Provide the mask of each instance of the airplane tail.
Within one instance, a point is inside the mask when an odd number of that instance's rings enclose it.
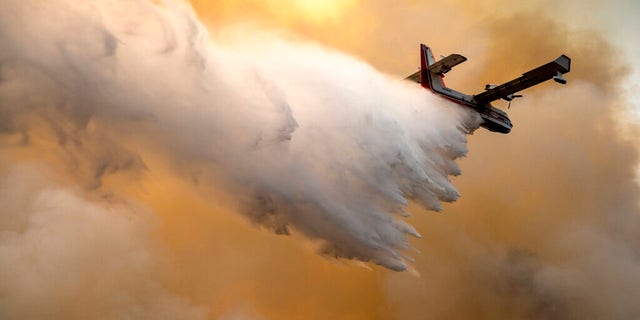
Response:
[[[439,88],[445,87],[442,76],[433,76],[430,71],[429,68],[435,63],[435,59],[431,50],[427,45],[421,44],[420,48],[421,62],[421,73],[420,82],[422,86],[426,88],[433,89],[434,87]]]
[[[421,44],[420,48],[421,66],[420,70],[404,79],[420,83],[425,88],[433,91],[442,93],[445,89],[449,95],[453,90],[446,88],[443,78],[445,73],[449,72],[453,67],[467,60],[466,58],[458,54],[452,54],[436,62],[436,61],[431,50],[428,46]]]
[[[434,60],[433,54],[430,48],[424,44],[421,44],[420,48],[421,52],[420,51],[421,57],[421,70],[426,70],[430,67],[429,66],[435,63],[435,58]]]

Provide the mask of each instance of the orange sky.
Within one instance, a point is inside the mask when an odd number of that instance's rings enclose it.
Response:
[[[462,197],[436,214],[411,203],[412,217],[406,219],[424,237],[410,240],[413,248],[405,253],[415,259],[409,272],[394,272],[373,264],[334,259],[316,253],[318,246],[296,232],[286,237],[254,225],[234,210],[227,192],[199,182],[199,164],[172,163],[153,147],[158,142],[127,140],[113,148],[99,133],[111,134],[114,141],[133,136],[119,131],[120,127],[85,119],[77,131],[74,123],[57,123],[52,129],[30,121],[27,133],[2,134],[1,174],[10,171],[5,164],[37,160],[52,167],[49,177],[116,212],[124,200],[117,195],[138,200],[143,212],[155,212],[150,226],[110,234],[106,221],[90,222],[93,231],[105,226],[105,234],[82,234],[81,240],[120,244],[118,249],[131,254],[122,266],[136,265],[132,274],[110,265],[124,280],[113,279],[114,292],[132,292],[130,296],[98,296],[97,301],[116,301],[110,307],[128,299],[145,302],[168,291],[181,298],[160,301],[168,309],[185,304],[203,307],[209,319],[626,319],[637,315],[640,278],[637,228],[640,224],[635,173],[638,161],[636,126],[629,116],[635,99],[625,90],[635,73],[629,54],[638,48],[632,34],[622,35],[613,28],[634,25],[638,9],[633,1],[555,1],[515,2],[503,0],[477,1],[249,0],[190,0],[201,20],[218,43],[243,42],[242,35],[265,33],[293,42],[313,42],[351,55],[398,79],[414,72],[419,65],[418,44],[429,43],[437,54],[461,53],[470,60],[447,74],[447,85],[468,93],[482,90],[485,83],[501,83],[565,53],[573,59],[566,87],[549,82],[528,90],[508,111],[515,127],[510,135],[500,135],[480,129],[468,138],[469,155],[458,162],[464,174],[452,180]],[[55,306],[56,300],[71,301],[81,295],[56,296],[56,285],[74,286],[62,277],[53,282],[26,289],[15,296],[44,292],[57,310],[78,319],[104,307],[88,298],[81,308]],[[86,256],[69,258],[92,268],[84,277],[97,284],[77,291],[111,285],[99,271],[105,257],[92,255],[94,248],[86,248]],[[8,202],[15,190],[28,189],[39,180],[26,175],[19,184],[2,180],[0,198]],[[114,167],[98,168],[103,155],[124,154]],[[117,219],[121,226],[134,219],[125,213]],[[57,203],[85,203],[73,197]],[[95,158],[76,157],[79,149]],[[143,287],[128,277],[145,279]],[[33,312],[28,303],[16,309]],[[77,139],[65,136],[66,131],[79,134]],[[66,105],[64,100],[40,103]],[[11,131],[5,123],[0,120],[0,129]],[[37,267],[49,268],[53,264],[37,263]],[[0,72],[5,60],[0,49]],[[188,85],[175,91],[178,98]],[[4,290],[0,283],[0,308]]]
[[[463,196],[458,202],[446,206],[443,215],[417,211],[411,220],[425,237],[411,242],[419,250],[414,267],[422,276],[390,272],[376,266],[370,271],[346,263],[325,261],[297,243],[237,224],[238,230],[220,233],[214,220],[207,228],[185,217],[171,227],[174,238],[185,242],[175,261],[189,275],[214,270],[210,285],[191,289],[199,302],[210,303],[214,317],[228,307],[248,308],[249,317],[257,315],[270,319],[410,319],[493,319],[566,318],[599,315],[604,318],[628,307],[615,294],[590,307],[581,305],[616,287],[617,261],[601,264],[588,258],[610,248],[606,245],[592,253],[584,251],[598,241],[579,232],[581,224],[601,223],[610,209],[637,212],[634,206],[637,189],[632,177],[637,158],[633,145],[617,137],[616,118],[624,111],[625,103],[619,84],[627,73],[622,50],[608,42],[602,27],[570,24],[572,16],[560,16],[557,12],[579,16],[606,6],[596,1],[570,5],[585,11],[568,13],[564,4],[552,1],[529,3],[447,1],[205,1],[193,0],[194,6],[214,37],[226,34],[231,27],[285,34],[296,41],[315,41],[356,56],[383,71],[400,77],[413,72],[418,65],[418,43],[429,43],[439,55],[458,51],[470,60],[447,75],[448,84],[466,91],[480,90],[484,83],[505,81],[564,52],[574,59],[567,88],[548,83],[524,93],[526,99],[516,102],[511,110],[514,131],[506,137],[480,130],[469,139],[470,154],[462,163],[463,175],[454,181]],[[590,287],[595,297],[584,293],[580,277],[599,277]],[[188,247],[198,242],[204,252],[216,252],[203,261]],[[220,243],[233,243],[235,253],[219,249]],[[614,226],[595,228],[606,237]],[[160,212],[175,212],[168,206],[159,206]],[[172,227],[184,224],[184,231]],[[238,251],[252,254],[237,256]]]

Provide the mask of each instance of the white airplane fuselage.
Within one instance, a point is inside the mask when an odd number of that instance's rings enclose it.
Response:
[[[493,132],[497,132],[506,134],[510,132],[512,128],[512,124],[506,112],[494,107],[489,103],[480,105],[473,100],[473,96],[465,94],[444,86],[441,77],[439,77],[438,81],[433,81],[431,73],[427,70],[425,70],[422,78],[428,80],[422,82],[421,86],[429,90],[433,93],[457,104],[474,109],[475,111],[479,113],[483,120],[482,127]]]

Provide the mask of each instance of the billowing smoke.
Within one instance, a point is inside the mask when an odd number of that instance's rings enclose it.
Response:
[[[0,230],[0,318],[158,318],[202,318],[207,310],[211,318],[428,319],[627,319],[637,317],[640,282],[638,186],[635,180],[637,141],[620,131],[616,120],[627,104],[621,86],[628,64],[600,32],[577,24],[563,2],[517,3],[496,0],[489,6],[469,1],[347,1],[338,11],[311,12],[312,18],[278,1],[192,1],[212,26],[210,37],[182,2],[136,1],[1,1],[0,24],[0,144],[3,151]],[[471,138],[469,158],[461,160],[466,174],[454,180],[463,197],[453,205],[445,205],[445,215],[417,214],[410,219],[424,238],[410,242],[420,251],[413,266],[421,275],[354,268],[315,255],[298,243],[302,236],[312,239],[311,246],[326,255],[372,261],[394,269],[405,269],[406,234],[418,233],[401,221],[407,199],[416,200],[411,212],[438,208],[440,202],[458,196],[446,177],[459,171],[452,159],[465,153],[465,134],[477,126],[477,119],[454,106],[443,104],[412,84],[395,80],[354,59],[298,39],[301,35],[357,55],[400,78],[417,66],[417,43],[429,43],[438,53],[461,52],[471,60],[447,75],[447,84],[466,92],[509,79],[564,52],[574,59],[566,88],[550,83],[529,90],[509,111],[516,127],[507,137],[480,131]],[[280,237],[243,224],[243,219],[281,234],[292,233],[292,237]],[[275,27],[296,29],[297,35],[256,31]],[[597,13],[611,5],[592,1]],[[227,24],[250,18],[254,26]],[[23,162],[37,162],[38,174]]]
[[[4,167],[0,184],[0,283],[0,319],[40,319],[44,318],[69,319],[97,318],[104,319],[128,319],[177,318],[205,319],[205,310],[193,306],[185,299],[169,291],[161,281],[163,264],[158,257],[158,249],[151,241],[151,228],[156,222],[155,218],[141,206],[131,203],[112,203],[108,205],[83,198],[77,190],[62,187],[51,181],[43,169],[35,165],[22,165]]]
[[[109,209],[111,201],[122,202],[128,195],[111,181],[117,175],[123,184],[154,173],[148,164],[151,158],[168,163],[174,171],[254,222],[283,235],[295,231],[317,242],[319,252],[330,256],[374,262],[396,271],[408,268],[401,251],[410,248],[405,235],[420,236],[416,230],[402,220],[409,198],[430,210],[440,210],[440,201],[454,201],[459,195],[447,178],[460,172],[454,160],[466,154],[466,136],[480,124],[477,115],[438,100],[417,86],[381,74],[362,62],[312,44],[293,44],[268,35],[245,35],[246,41],[222,43],[210,40],[188,5],[177,1],[158,2],[145,0],[80,3],[73,1],[19,1],[4,1],[0,19],[0,127],[3,147],[9,154],[9,163],[33,158],[56,169],[59,183],[79,186],[94,203],[66,191],[22,187],[22,175],[5,184],[25,188],[15,204],[6,207],[10,215],[29,222],[4,224],[1,231],[19,234],[1,238],[4,280],[17,271],[18,278],[3,282],[3,296],[17,292],[24,297],[3,301],[10,316],[31,316],[25,305],[51,294],[43,289],[42,296],[30,296],[26,286],[70,286],[58,299],[76,297],[95,278],[99,287],[106,279],[95,273],[104,264],[115,267],[103,271],[123,282],[106,283],[97,294],[108,295],[103,306],[124,311],[105,318],[121,318],[130,312],[129,298],[143,304],[143,317],[154,318],[154,312],[171,314],[162,308],[190,308],[174,295],[147,297],[148,291],[162,286],[142,276],[139,290],[120,297],[134,275],[152,266],[153,254],[145,252],[146,221],[133,213],[119,214],[120,209]],[[10,266],[26,264],[36,258],[34,264],[11,271]],[[31,258],[21,256],[27,248],[34,248]],[[49,302],[54,309],[71,302]],[[4,200],[11,204],[15,199],[3,194]],[[79,280],[67,279],[68,272]]]
[[[573,58],[572,69],[565,87],[550,82],[524,91],[524,99],[515,102],[509,111],[515,129],[506,137],[481,131],[471,136],[469,157],[461,161],[465,174],[454,181],[463,196],[455,205],[445,206],[444,215],[415,215],[413,220],[424,239],[412,242],[423,254],[416,256],[415,267],[423,277],[417,279],[406,274],[388,273],[384,288],[374,287],[380,280],[376,277],[354,280],[344,285],[314,285],[326,291],[306,293],[301,300],[320,299],[348,293],[357,303],[331,304],[328,298],[305,313],[309,319],[320,312],[327,318],[356,314],[353,318],[412,319],[626,319],[637,317],[640,282],[638,185],[636,180],[638,160],[637,128],[621,130],[619,119],[636,124],[638,119],[628,116],[629,99],[622,88],[632,80],[627,78],[628,70],[635,67],[612,42],[634,28],[612,28],[604,19],[636,21],[634,6],[622,1],[546,1],[538,2],[439,0],[361,1],[343,11],[341,17],[319,23],[295,11],[285,15],[277,2],[253,1],[262,12],[254,17],[241,11],[246,1],[225,1],[224,5],[205,5],[204,1],[193,0],[202,15],[215,25],[222,17],[232,21],[243,21],[249,16],[261,25],[293,29],[305,36],[363,57],[378,67],[401,76],[416,65],[415,44],[422,42],[430,44],[438,54],[462,53],[470,60],[446,75],[447,84],[464,92],[480,91],[484,84],[506,81],[563,53]],[[341,272],[309,269],[299,272],[305,278],[341,276]],[[387,294],[382,297],[369,295],[352,288],[354,284]],[[284,282],[289,289],[298,289],[295,282]],[[630,37],[627,46],[635,43]],[[325,309],[328,304],[334,313]]]

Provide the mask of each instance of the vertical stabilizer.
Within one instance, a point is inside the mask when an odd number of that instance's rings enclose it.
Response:
[[[426,88],[438,91],[444,87],[444,84],[441,75],[435,75],[430,72],[429,68],[436,62],[432,52],[428,46],[421,44],[420,52],[421,56],[421,85]]]
[[[435,63],[435,58],[434,60],[433,54],[431,50],[427,45],[421,44],[421,70],[427,70],[429,66]]]

